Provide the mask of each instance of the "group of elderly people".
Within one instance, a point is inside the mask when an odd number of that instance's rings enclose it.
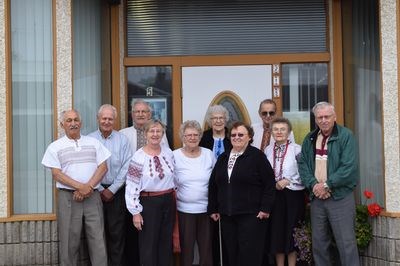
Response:
[[[276,265],[284,265],[286,255],[289,265],[295,265],[296,259],[292,233],[293,229],[304,216],[304,187],[301,183],[297,168],[296,158],[300,152],[300,147],[288,138],[293,139],[290,122],[284,118],[275,118],[276,106],[272,100],[261,101],[259,113],[266,125],[264,129],[268,134],[261,132],[259,141],[265,148],[252,146],[254,132],[252,127],[240,121],[231,122],[228,130],[229,112],[221,105],[209,106],[205,117],[210,128],[203,132],[199,122],[192,120],[185,121],[178,132],[184,146],[172,151],[162,142],[166,127],[159,121],[150,120],[143,129],[147,141],[145,145],[134,153],[128,171],[126,183],[126,202],[128,210],[132,213],[134,226],[139,230],[139,240],[140,260],[142,265],[170,265],[172,257],[172,237],[174,225],[175,200],[174,195],[176,188],[176,205],[181,253],[180,254],[181,266],[193,265],[195,245],[197,241],[199,256],[199,265],[258,265],[269,264],[265,252],[267,245],[276,257]],[[263,111],[264,107],[273,108],[273,111]],[[267,227],[270,219],[272,228]]]
[[[106,175],[100,184],[97,172],[88,185],[88,193],[76,182],[64,182],[69,180],[58,166],[44,161],[44,165],[51,168],[55,179],[66,187],[60,186],[60,192],[72,193],[71,200],[84,203],[86,198],[98,189],[105,208],[122,190],[131,221],[138,232],[140,265],[171,265],[173,248],[180,248],[181,266],[193,265],[195,242],[198,246],[200,265],[269,265],[272,255],[277,265],[296,266],[296,253],[292,230],[304,219],[305,207],[305,196],[297,165],[301,148],[294,140],[291,124],[288,119],[276,116],[276,104],[269,99],[260,102],[259,113],[262,123],[251,126],[241,121],[233,121],[228,128],[229,112],[221,105],[210,106],[205,116],[210,129],[203,131],[198,121],[189,120],[182,123],[178,132],[184,146],[173,151],[169,147],[165,135],[165,125],[160,121],[151,119],[151,107],[141,99],[132,103],[132,115],[134,126],[115,132],[110,121],[116,119],[116,109],[107,104],[98,114],[99,130],[91,135],[100,140],[111,152],[111,157],[101,173],[115,169],[125,169],[126,177],[125,191],[119,178],[117,183]],[[80,129],[80,116],[73,110],[71,118],[64,116],[62,125],[71,141],[70,145],[79,154],[81,137],[78,130],[75,138],[71,138],[76,129]],[[115,230],[113,223],[117,211],[121,209],[121,205],[109,205],[109,209],[104,209],[105,233],[113,241],[107,241],[107,247],[114,245],[118,238],[107,232]],[[121,143],[126,147],[134,148],[128,164],[120,161]],[[120,242],[108,256],[120,256],[124,245]],[[67,260],[71,253],[68,241],[61,239],[66,251],[61,257]],[[179,243],[172,241],[174,228],[179,225]],[[325,199],[330,197],[330,192],[323,193],[316,190],[313,194]],[[118,140],[107,145],[105,140],[111,136]],[[89,247],[91,258],[99,251]],[[70,161],[76,163],[75,155],[71,154]],[[66,228],[70,228],[67,220],[62,222]],[[55,150],[52,159],[58,161]],[[89,154],[82,154],[82,159],[88,158]],[[59,238],[68,238],[68,231],[65,236]],[[104,164],[106,156],[100,162]]]

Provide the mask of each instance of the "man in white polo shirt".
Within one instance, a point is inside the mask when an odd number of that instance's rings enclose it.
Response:
[[[79,113],[75,110],[63,111],[60,117],[60,125],[65,130],[65,135],[49,145],[42,160],[42,164],[51,170],[54,179],[58,190],[57,197],[57,213],[58,231],[60,242],[59,249],[60,265],[77,265],[78,254],[80,243],[82,228],[84,226],[87,240],[90,259],[92,265],[107,265],[107,257],[104,234],[104,224],[101,198],[100,194],[97,190],[104,175],[107,171],[107,166],[106,161],[111,155],[109,151],[97,140],[91,137],[84,136],[80,134],[81,120]]]

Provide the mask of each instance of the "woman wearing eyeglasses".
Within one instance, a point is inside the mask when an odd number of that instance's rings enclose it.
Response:
[[[225,107],[221,105],[214,105],[209,107],[206,113],[205,119],[208,124],[210,128],[204,132],[199,145],[206,148],[212,150],[216,158],[226,150],[232,148],[228,135],[227,123],[229,119],[229,113]]]
[[[211,128],[203,132],[203,135],[200,141],[199,146],[207,148],[213,151],[213,153],[216,159],[226,150],[231,149],[232,147],[228,134],[227,122],[229,121],[229,113],[225,107],[221,105],[213,105],[208,108],[205,116],[205,120],[210,127]],[[212,227],[212,231],[213,239],[212,241],[213,265],[217,266],[223,264],[225,266],[229,266],[227,261],[223,256],[223,261],[221,264],[220,250],[219,226],[218,223],[213,223]],[[224,253],[226,253],[224,244],[222,247]]]
[[[172,257],[172,235],[175,216],[175,201],[173,196],[174,188],[174,171],[173,154],[171,150],[164,145],[160,145],[162,138],[165,133],[165,127],[159,120],[150,120],[145,126],[145,136],[147,141],[146,145],[136,151],[131,160],[127,176],[126,185],[126,193],[125,195],[127,208],[133,214],[133,224],[139,232],[139,256],[141,265],[171,265]]]
[[[267,147],[266,152],[267,157],[273,168],[275,174],[276,198],[272,211],[270,222],[270,253],[275,256],[277,266],[285,266],[285,257],[287,257],[287,266],[296,266],[296,253],[294,245],[293,233],[294,229],[300,222],[304,220],[305,206],[305,201],[304,186],[301,182],[297,164],[297,158],[299,158],[301,150],[301,146],[290,141],[288,136],[293,129],[289,120],[285,118],[275,118],[271,123],[271,131],[276,143]]]
[[[218,159],[211,175],[209,187],[208,212],[213,220],[217,220],[221,219],[222,238],[226,246],[229,265],[250,265],[255,266],[262,265],[265,241],[265,235],[267,227],[267,220],[271,212],[275,196],[274,179],[274,174],[272,168],[263,152],[256,148],[250,145],[254,134],[253,129],[249,126],[241,122],[235,122],[232,126],[230,137],[232,145],[232,149],[226,150]]]
[[[189,120],[183,123],[180,128],[179,134],[183,144],[182,148],[177,149],[173,152],[175,160],[175,183],[177,187],[177,208],[178,212],[181,254],[180,253],[181,266],[192,266],[194,255],[194,245],[197,241],[199,250],[199,266],[212,266],[212,251],[211,220],[207,213],[209,178],[215,162],[215,158],[213,152],[206,148],[198,146],[202,135],[202,130],[200,125],[197,121]]]

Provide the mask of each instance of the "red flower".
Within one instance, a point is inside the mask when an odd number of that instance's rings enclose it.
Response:
[[[366,190],[364,192],[364,196],[368,199],[370,199],[374,197],[374,196],[373,192]]]
[[[382,207],[376,203],[372,203],[367,206],[369,215],[372,217],[378,216],[380,213],[382,209]]]

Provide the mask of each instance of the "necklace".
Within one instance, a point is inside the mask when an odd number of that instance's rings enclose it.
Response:
[[[275,176],[275,180],[278,181],[284,178],[282,177],[283,173],[283,165],[286,154],[288,149],[289,141],[288,139],[285,144],[280,145],[276,143],[275,144],[273,156],[273,168]],[[279,172],[277,172],[276,165],[278,160],[279,164]],[[284,146],[284,151],[282,148],[281,150],[281,146]]]

